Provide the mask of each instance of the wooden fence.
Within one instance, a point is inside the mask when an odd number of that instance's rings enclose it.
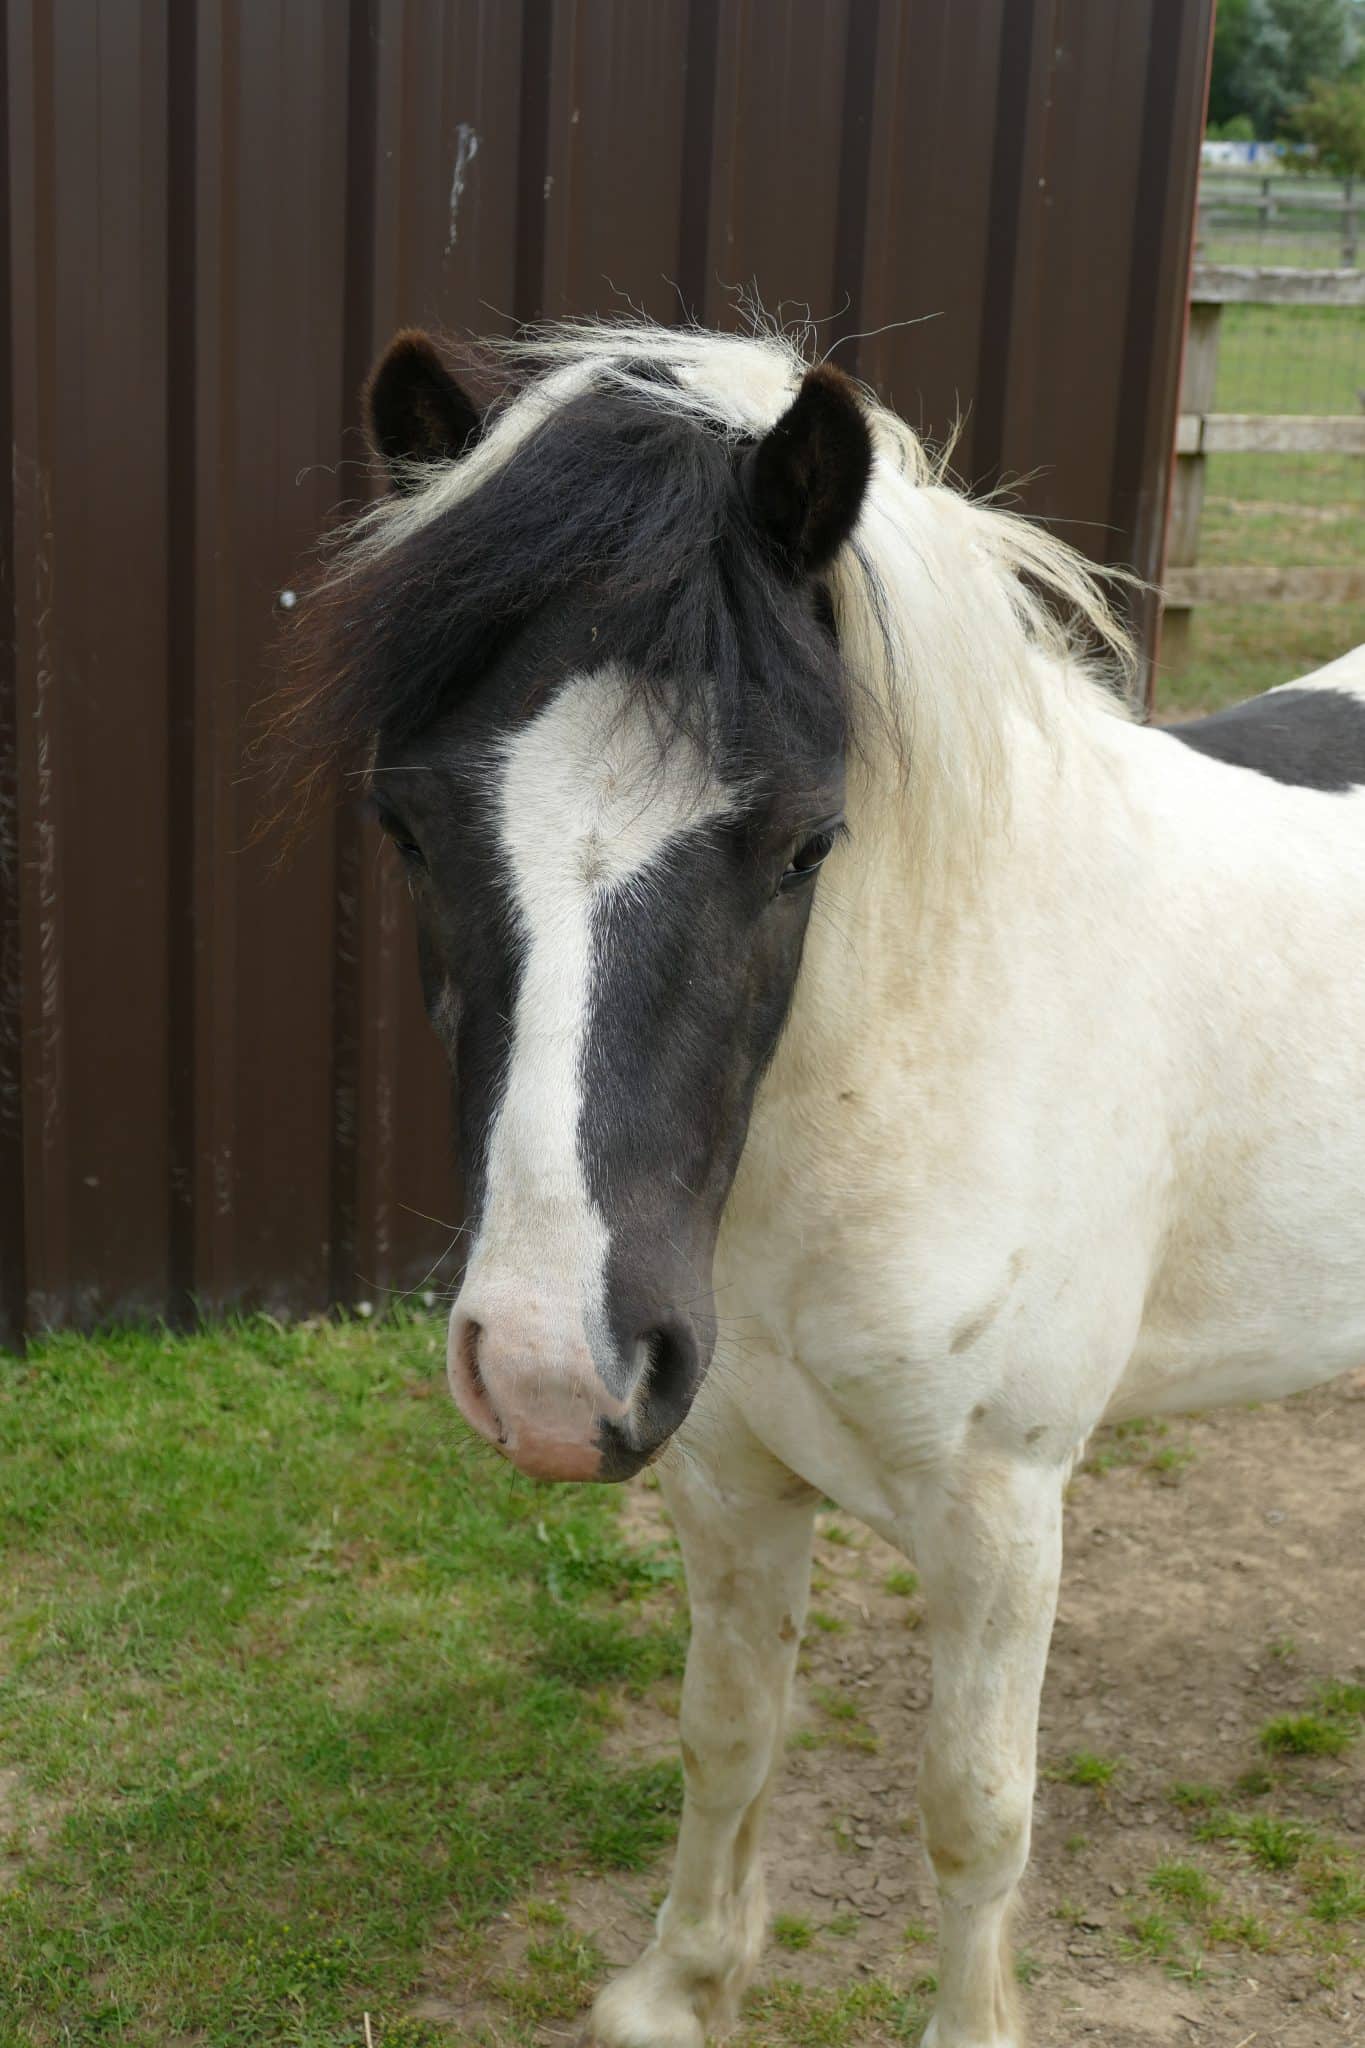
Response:
[[[1365,414],[1246,414],[1214,411],[1222,308],[1228,304],[1365,307],[1365,270],[1312,270],[1197,264],[1194,268],[1176,444],[1177,457],[1168,541],[1162,650],[1166,665],[1177,671],[1187,659],[1192,608],[1197,604],[1283,602],[1310,604],[1365,602],[1365,565],[1297,567],[1199,566],[1198,551],[1209,455],[1239,453],[1365,453]]]

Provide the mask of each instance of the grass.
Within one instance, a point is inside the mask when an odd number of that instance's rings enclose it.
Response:
[[[1181,1475],[1196,1460],[1197,1454],[1191,1445],[1164,1443],[1169,1433],[1169,1423],[1147,1418],[1136,1418],[1096,1431],[1080,1470],[1091,1476],[1103,1476],[1115,1469],[1139,1468],[1165,1484],[1178,1484]]]
[[[774,1916],[771,1927],[771,1937],[776,1946],[790,1952],[797,1952],[810,1948],[815,1942],[817,1931],[810,1920],[802,1916],[785,1914]]]
[[[1148,1880],[1149,1889],[1166,1905],[1186,1916],[1194,1916],[1210,1911],[1220,1898],[1219,1888],[1197,1867],[1189,1863],[1171,1862],[1155,1868]]]
[[[1198,1839],[1234,1843],[1242,1847],[1252,1862],[1267,1872],[1280,1873],[1295,1868],[1316,1838],[1316,1831],[1307,1823],[1268,1814],[1246,1815],[1219,1809],[1196,1825],[1194,1832]]]
[[[518,1972],[501,1977],[494,1987],[512,2016],[534,2023],[574,2020],[588,2006],[606,1971],[606,1961],[596,1942],[566,1929],[541,1942],[530,1944]]]
[[[1168,1915],[1156,1910],[1135,1916],[1129,1923],[1128,1935],[1122,1945],[1124,1952],[1132,1956],[1154,1961],[1167,1961],[1176,1955],[1179,1947],[1178,1931]]]
[[[1120,1760],[1108,1759],[1083,1751],[1074,1754],[1050,1774],[1061,1781],[1072,1785],[1102,1790],[1110,1785],[1120,1767]]]
[[[1269,1722],[1261,1732],[1260,1740],[1263,1747],[1272,1755],[1317,1756],[1339,1756],[1348,1748],[1355,1731],[1329,1715],[1305,1714],[1296,1716],[1280,1716]]]
[[[751,1995],[745,2006],[745,2023],[731,2039],[735,2048],[849,2048],[851,2043],[871,2040],[918,2043],[929,2015],[924,1991],[900,1992],[879,1977],[839,1990],[816,1989],[789,1982],[772,1984]]]
[[[624,1545],[610,1490],[538,1490],[474,1455],[439,1399],[440,1337],[426,1321],[284,1330],[264,1319],[180,1339],[150,1334],[52,1342],[0,1365],[0,1524],[10,1565],[0,1595],[0,1784],[14,1787],[7,1849],[19,1852],[20,1880],[0,1898],[0,1980],[6,1984],[6,2043],[209,2040],[217,2047],[353,2048],[366,2009],[382,2042],[402,2039],[403,2009],[433,1944],[469,1940],[551,1861],[598,1868],[642,1866],[671,1834],[678,1787],[672,1767],[625,1768],[603,1757],[609,1688],[636,1690],[681,1668],[680,1624],[650,1598],[672,1563]],[[597,1965],[576,1935],[538,1935],[530,1982],[545,2011],[575,1998]],[[454,2034],[408,2029],[408,2038],[454,2041]]]

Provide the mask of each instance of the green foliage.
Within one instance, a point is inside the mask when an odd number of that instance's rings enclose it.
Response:
[[[1340,179],[1365,177],[1365,82],[1343,78],[1330,82],[1315,80],[1307,97],[1292,109],[1287,124],[1290,132],[1299,140],[1311,146],[1313,157],[1292,153],[1289,160],[1294,167],[1306,171],[1325,169]]]
[[[1289,109],[1305,95],[1313,79],[1336,80],[1352,62],[1359,46],[1359,8],[1349,0],[1219,0],[1209,102],[1210,121],[1223,126],[1240,115],[1249,119],[1259,137],[1273,138]]]

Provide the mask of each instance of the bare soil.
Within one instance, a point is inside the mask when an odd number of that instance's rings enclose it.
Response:
[[[1365,1374],[1278,1406],[1173,1424],[1166,1433],[1104,1438],[1070,1491],[1066,1569],[1042,1712],[1034,1851],[1017,1932],[1030,2041],[1040,2048],[1103,2040],[1108,2048],[1337,2048],[1365,2042],[1365,1977],[1358,1922],[1314,1918],[1304,1869],[1265,1870],[1235,1843],[1197,1839],[1201,1815],[1171,1797],[1176,1784],[1218,1787],[1238,1810],[1302,1820],[1357,1859],[1365,1850],[1365,1739],[1338,1756],[1268,1759],[1259,1736],[1272,1717],[1309,1710],[1320,1682],[1363,1675]],[[914,1780],[930,1673],[917,1600],[885,1584],[906,1563],[845,1516],[822,1517],[811,1628],[804,1647],[787,1764],[767,1829],[771,1905],[810,1946],[769,1949],[754,2010],[733,2039],[747,2048],[829,2039],[869,2048],[905,2038],[879,2017],[836,2034],[804,2030],[799,1996],[779,2012],[771,1988],[782,1982],[815,1993],[872,1980],[909,1993],[933,1970],[933,1891],[915,1833]],[[533,1932],[520,1908],[497,1931],[473,1983],[452,1981],[434,1959],[426,2009],[492,2041],[562,2043],[577,2036],[567,2012],[527,2023],[490,1988],[518,1979]],[[632,1880],[581,1877],[545,1891],[615,1968],[638,1954],[667,1877],[667,1864]],[[614,1740],[640,1760],[673,1752],[675,1701],[665,1695],[627,1704]],[[1218,1906],[1180,1916],[1154,1894],[1151,1875],[1168,1863],[1194,1864],[1220,1889]],[[1142,1951],[1140,1928],[1153,1911],[1166,1913],[1173,1951],[1160,1959]],[[1108,1785],[1069,1782],[1077,1752],[1118,1765]],[[650,1532],[662,1519],[656,1494],[635,1492],[631,1515]],[[1251,1791],[1236,1781],[1269,1765],[1270,1783]]]

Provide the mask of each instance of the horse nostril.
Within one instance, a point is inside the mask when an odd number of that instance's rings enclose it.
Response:
[[[468,1394],[476,1408],[480,1410],[500,1443],[505,1443],[507,1438],[506,1427],[486,1384],[480,1367],[478,1353],[484,1327],[478,1322],[470,1318],[461,1327],[458,1343],[460,1364],[465,1378]]]
[[[637,1398],[637,1408],[649,1411],[669,1413],[685,1408],[692,1394],[697,1352],[695,1341],[684,1325],[676,1323],[642,1332],[638,1341],[644,1352],[644,1361]]]
[[[478,1348],[483,1326],[470,1318],[464,1325],[460,1335],[460,1347],[463,1364],[473,1390],[482,1398],[488,1399],[478,1361]]]

